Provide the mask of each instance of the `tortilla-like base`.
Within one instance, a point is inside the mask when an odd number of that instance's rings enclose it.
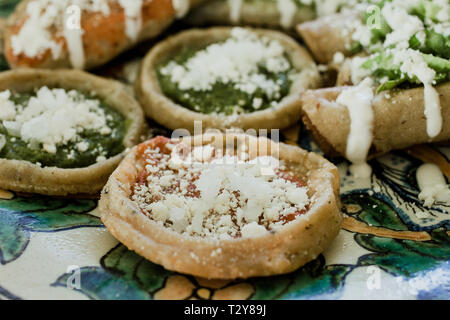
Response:
[[[278,232],[268,233],[258,237],[223,240],[186,236],[162,226],[142,213],[135,203],[130,199],[132,186],[135,182],[138,174],[136,147],[131,151],[112,175],[102,192],[99,208],[102,221],[111,233],[126,246],[152,262],[162,265],[166,269],[206,278],[221,279],[229,279],[276,275],[290,272],[314,259],[328,247],[339,232],[342,220],[340,209],[339,190],[340,186],[339,175],[336,167],[320,156],[295,147],[280,143],[279,145],[269,139],[241,134],[232,134],[232,138],[259,147],[257,153],[250,152],[250,156],[272,154],[264,151],[279,148],[280,159],[288,160],[297,163],[308,186],[311,203],[309,211],[295,220],[283,226]],[[225,135],[205,135],[182,138],[191,143],[206,143],[217,137],[225,142]]]
[[[81,71],[71,70],[61,70],[55,71],[32,69],[19,69],[0,73],[0,91],[8,89],[17,92],[29,92],[39,87],[46,86],[53,88],[73,89],[88,92],[92,92],[104,100],[107,105],[123,114],[129,125],[124,140],[124,148],[130,148],[139,143],[146,126],[145,117],[138,103],[126,90],[122,84],[116,81],[104,79]],[[65,169],[54,167],[42,167],[36,164],[22,160],[16,160],[0,159],[0,188],[15,191],[47,195],[92,194],[99,192],[106,182],[108,178],[123,158],[125,151],[113,157],[84,168]]]

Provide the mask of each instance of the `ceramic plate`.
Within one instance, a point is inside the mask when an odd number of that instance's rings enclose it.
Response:
[[[312,262],[290,274],[267,278],[254,278],[243,281],[213,281],[167,271],[130,251],[111,236],[98,218],[97,199],[68,199],[30,196],[0,190],[0,299],[450,299],[450,203],[438,203],[428,209],[418,199],[419,191],[415,177],[416,169],[425,162],[435,162],[450,179],[450,148],[426,145],[391,153],[371,161],[373,173],[370,179],[355,180],[349,175],[347,162],[341,159],[331,159],[340,169],[343,210],[345,217],[342,231],[329,249]],[[139,65],[139,57],[127,54],[97,73],[131,82]],[[299,124],[281,133],[281,141],[320,152]],[[17,1],[0,1],[0,16],[6,17]],[[170,134],[168,130],[154,126],[149,135]],[[3,70],[8,67],[1,56],[0,66]],[[139,56],[145,50],[135,50],[135,55]]]

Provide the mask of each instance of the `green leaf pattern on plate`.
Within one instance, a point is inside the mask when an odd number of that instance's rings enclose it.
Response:
[[[93,210],[96,206],[96,201],[92,200],[81,200],[55,199],[42,197],[23,198],[19,197],[12,200],[0,200],[0,264],[6,264],[18,258],[26,248],[30,237],[30,232],[52,232],[70,229],[80,227],[97,227],[102,226],[100,219],[87,213]]]

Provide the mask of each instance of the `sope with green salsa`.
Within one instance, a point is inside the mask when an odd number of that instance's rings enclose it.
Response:
[[[7,90],[0,93],[0,98],[2,105],[0,112],[0,158],[12,160],[25,160],[44,167],[77,168],[86,167],[114,156],[122,152],[125,148],[123,142],[127,127],[127,122],[122,114],[116,110],[108,106],[105,102],[91,94],[73,90],[67,91],[63,89],[50,89],[45,86],[32,92],[20,93]]]
[[[199,48],[185,48],[169,59],[159,64],[156,68],[157,76],[162,92],[175,103],[193,111],[206,114],[218,114],[227,115],[249,113],[274,107],[285,97],[289,94],[294,77],[300,71],[293,68],[286,52],[278,41],[259,36],[245,29],[234,28],[229,39]]]

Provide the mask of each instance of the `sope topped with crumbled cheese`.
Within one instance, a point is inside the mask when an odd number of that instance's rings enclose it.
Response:
[[[39,163],[44,166],[55,166],[63,168],[82,167],[104,160],[123,151],[123,141],[126,126],[124,117],[117,111],[109,107],[99,99],[75,90],[67,90],[59,88],[49,88],[45,86],[39,88],[34,92],[19,93],[8,90],[0,92],[0,136],[4,142],[0,149],[0,158],[29,161],[33,163]]]
[[[233,28],[229,38],[221,42],[211,44],[199,50],[186,48],[175,56],[158,66],[157,71],[160,84],[165,95],[184,107],[197,112],[210,114],[214,113],[227,115],[252,112],[276,106],[289,92],[292,82],[300,71],[293,69],[287,53],[280,42],[265,36],[261,36],[250,30],[239,28]]]
[[[291,169],[289,164],[268,156],[249,159],[248,153],[243,150],[230,152],[209,144],[196,146],[162,137],[158,137],[138,146],[139,172],[133,188],[131,198],[143,213],[158,224],[184,235],[217,239],[231,239],[235,238],[261,236],[278,230],[286,224],[295,220],[307,212],[310,204],[307,187],[302,178]]]
[[[347,141],[346,152],[346,158],[352,162],[350,170],[355,177],[368,177],[371,173],[371,168],[366,162],[367,157],[373,140],[373,124],[374,116],[372,108],[373,91],[371,78],[367,78],[357,86],[352,87],[342,92],[338,98],[337,102],[344,105],[348,108],[350,119],[350,130]]]

